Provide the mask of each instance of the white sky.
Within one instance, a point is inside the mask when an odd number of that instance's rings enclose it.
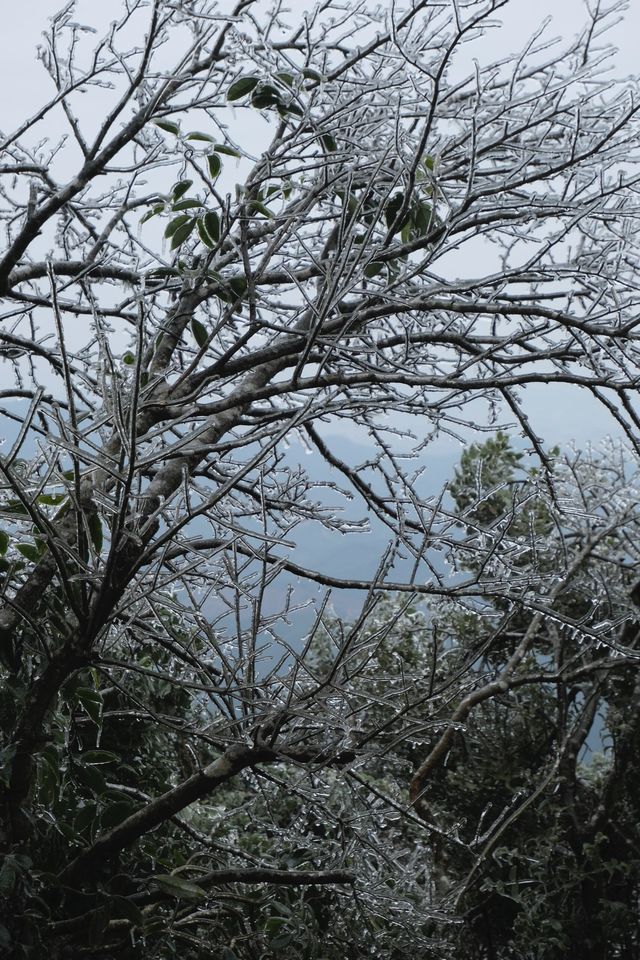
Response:
[[[64,6],[63,0],[11,0],[3,5],[0,39],[0,88],[3,92],[0,114],[0,128],[6,131],[35,110],[51,91],[52,86],[43,69],[35,60],[35,51],[48,18]],[[519,50],[528,37],[542,24],[546,17],[552,17],[551,34],[571,39],[584,21],[585,0],[512,0],[500,14],[505,26],[495,32],[484,48],[498,56]],[[640,34],[640,0],[630,0],[622,21],[611,35],[619,50],[612,63],[613,72],[619,77],[638,72],[638,38]],[[120,0],[77,0],[77,19],[101,28],[118,15],[121,8]],[[292,13],[299,7],[301,11],[313,6],[305,0],[289,0]]]
[[[64,5],[63,0],[6,0],[3,11],[3,23],[0,32],[0,88],[3,92],[0,108],[0,129],[6,134],[37,109],[52,94],[52,84],[43,68],[36,60],[36,47],[40,41],[42,31],[48,26],[47,19]],[[549,15],[552,19],[550,35],[570,39],[577,33],[584,22],[584,0],[513,0],[501,14],[503,25],[482,42],[482,56],[492,60],[518,50]],[[608,417],[596,404],[574,391],[567,391],[566,402],[559,406],[557,387],[552,394],[542,388],[527,393],[528,406],[534,428],[548,443],[574,440],[580,445],[590,440],[596,440],[615,429]],[[611,59],[611,77],[624,78],[640,71],[637,49],[640,32],[640,0],[631,0],[619,24],[610,36],[620,50]],[[101,30],[121,11],[120,0],[78,0],[76,19],[93,24]],[[312,6],[305,0],[289,0],[293,14],[298,6],[301,11]],[[93,90],[92,97],[100,92]]]

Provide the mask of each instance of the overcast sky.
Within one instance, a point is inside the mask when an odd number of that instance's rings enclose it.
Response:
[[[3,93],[0,128],[6,131],[35,109],[52,89],[44,71],[35,61],[35,51],[48,18],[64,6],[63,0],[14,0],[4,4],[2,29],[0,33],[0,82]],[[505,26],[494,33],[486,49],[494,48],[496,56],[517,50],[548,16],[553,20],[551,32],[565,38],[574,37],[584,20],[584,0],[513,0],[500,14]],[[612,35],[619,50],[612,64],[616,76],[626,76],[638,71],[638,38],[640,34],[640,2],[634,0],[624,14],[624,22],[619,24]],[[120,0],[77,0],[77,20],[101,27],[117,15],[120,8]],[[309,9],[314,5],[306,0],[290,0],[290,9]]]
[[[49,17],[64,5],[62,0],[24,0],[4,4],[3,27],[0,33],[0,88],[3,92],[0,114],[0,130],[7,133],[35,111],[52,93],[52,84],[41,65],[36,62],[36,49]],[[513,0],[501,14],[503,26],[482,43],[482,56],[493,60],[518,50],[547,17],[553,18],[549,34],[569,39],[575,36],[584,20],[584,0]],[[542,386],[528,392],[528,405],[535,428],[547,443],[574,440],[580,445],[603,436],[615,429],[608,417],[595,403],[567,388],[566,403],[559,404],[558,390],[546,391]],[[623,78],[640,71],[637,49],[640,32],[640,0],[634,0],[611,35],[619,50],[611,59],[612,76]],[[120,10],[120,0],[78,0],[76,18],[102,29]],[[290,9],[309,9],[312,3],[290,0]]]

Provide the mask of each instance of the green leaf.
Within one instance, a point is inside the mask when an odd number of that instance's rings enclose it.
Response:
[[[87,518],[87,523],[92,543],[97,553],[101,552],[103,544],[103,533],[100,518],[96,512],[91,512]]]
[[[82,843],[82,839],[70,825],[59,821],[54,825],[70,844],[79,845]]]
[[[394,222],[398,213],[402,207],[404,200],[404,195],[398,191],[391,198],[387,204],[385,210],[385,218],[388,229],[390,228]],[[403,223],[396,225],[396,233],[400,231],[406,220],[404,218]]]
[[[413,225],[420,236],[426,235],[431,229],[433,218],[433,208],[431,204],[425,203],[418,203],[413,212],[412,219]]]
[[[190,220],[190,216],[187,214],[181,214],[181,215],[172,220],[167,226],[164,234],[165,238],[172,237],[179,228]]]
[[[219,241],[220,233],[220,221],[218,215],[212,211],[205,214],[202,221],[205,229],[210,238],[216,243]]]
[[[236,296],[237,297],[242,297],[246,293],[247,287],[247,282],[245,277],[233,277],[228,282],[231,289]]]
[[[132,352],[128,351],[123,356],[122,361],[127,365],[131,365],[135,364],[135,357]]]
[[[4,556],[6,553],[9,546],[10,540],[8,534],[4,531],[0,531],[0,556]]]
[[[172,197],[174,202],[182,197],[189,189],[192,186],[193,182],[192,180],[185,180],[177,183],[174,187],[172,191]]]
[[[44,494],[40,495],[37,499],[39,504],[49,505],[50,506],[56,506],[62,503],[66,498],[66,494],[60,493],[58,494]]]
[[[109,804],[103,811],[100,818],[101,830],[109,830],[121,823],[136,810],[136,806],[129,800],[119,800]]]
[[[12,857],[6,856],[0,868],[0,895],[4,897],[8,896],[12,893],[18,878],[18,873],[14,865]]]
[[[281,102],[277,106],[278,110],[281,115],[292,114],[300,117],[304,116],[304,111],[296,104],[292,102],[285,104]]]
[[[185,140],[193,141],[197,141],[214,142],[214,137],[208,134],[199,131],[195,131],[186,135]]]
[[[252,106],[258,109],[265,109],[274,106],[282,106],[279,93],[277,89],[269,85],[263,85],[253,93],[251,100]]]
[[[282,83],[290,88],[293,87],[294,79],[293,75],[287,72],[280,72],[275,74],[276,79]]]
[[[230,156],[236,158],[241,158],[241,153],[235,149],[224,144],[216,143],[214,147],[215,152],[221,154]]]
[[[44,747],[40,755],[41,761],[51,770],[57,774],[60,772],[60,755],[56,746],[52,744],[49,744]]]
[[[74,763],[72,770],[74,778],[81,784],[88,789],[100,797],[106,790],[106,780],[102,772],[92,765],[85,766],[80,763]]]
[[[329,152],[335,152],[337,149],[337,143],[334,137],[330,134],[323,134],[320,139],[325,149]]]
[[[259,77],[252,75],[238,78],[229,88],[227,92],[227,100],[232,102],[238,100],[252,92],[259,82]]]
[[[167,893],[178,898],[201,901],[208,899],[206,892],[200,887],[195,884],[180,878],[174,875],[156,875],[153,879],[160,888]]]
[[[75,699],[84,709],[95,724],[99,726],[103,700],[99,691],[89,687],[78,687],[74,692]]]
[[[109,906],[105,903],[96,910],[92,911],[87,918],[85,925],[86,933],[90,945],[95,946],[101,944],[104,940],[104,936],[111,917]]]
[[[29,515],[28,511],[21,501],[16,499],[17,500],[10,500],[0,503],[0,510],[3,514],[22,516],[27,516]]]
[[[136,926],[142,926],[143,922],[143,915],[137,905],[125,897],[111,895],[110,897],[113,919],[126,919]]]
[[[74,828],[78,834],[83,834],[90,828],[96,826],[98,804],[94,802],[89,802],[80,809],[74,820]]]
[[[322,80],[322,75],[313,69],[308,67],[303,70],[303,78],[317,82],[319,82]]]
[[[257,200],[253,200],[249,203],[249,207],[256,212],[261,214],[267,218],[273,219],[273,215],[271,211],[263,204]]]
[[[209,337],[206,329],[201,322],[194,318],[191,322],[191,329],[197,344],[201,348],[207,344]]]
[[[145,275],[150,279],[160,279],[181,276],[178,270],[174,268],[163,267],[151,270]]]
[[[151,208],[140,220],[141,225],[146,222],[153,217],[163,212],[164,210],[164,204],[158,204]]]
[[[165,131],[173,134],[177,136],[180,132],[179,124],[171,121],[165,120],[156,120],[154,122],[156,126]]]
[[[374,260],[369,263],[365,268],[364,273],[367,278],[372,278],[376,276],[381,272],[384,267],[384,263],[379,261]]]
[[[284,933],[271,940],[270,945],[271,949],[275,950],[279,950],[290,945],[293,940],[293,933]]]
[[[277,911],[279,913],[283,916],[288,917],[292,917],[292,911],[290,907],[286,904],[281,902],[275,902],[271,905],[273,910]]]
[[[192,199],[186,199],[178,202],[173,205],[172,210],[175,212],[192,208],[202,206],[202,202],[198,200]]]
[[[195,227],[196,219],[190,219],[181,225],[174,231],[171,243],[171,250],[175,249],[181,245],[189,236]]]
[[[213,153],[207,157],[207,163],[209,171],[210,176],[212,179],[216,179],[220,173],[221,167],[221,163],[220,158],[217,153]]]
[[[221,278],[223,286],[217,292],[217,296],[226,303],[234,304],[245,295],[247,288],[247,282],[245,277],[241,276],[237,276],[230,278]]]
[[[14,743],[0,749],[0,783],[6,787],[9,787],[11,778],[11,764],[16,752],[16,744]]]
[[[111,763],[119,761],[119,757],[118,754],[104,750],[88,750],[80,755],[80,760],[89,764],[99,765]]]
[[[33,562],[37,562],[40,557],[41,552],[35,544],[29,543],[20,543],[15,546],[18,552],[27,559]]]
[[[198,220],[197,225],[197,229],[201,240],[209,249],[213,249],[215,246],[215,244],[211,237],[208,234],[205,228],[202,220]]]

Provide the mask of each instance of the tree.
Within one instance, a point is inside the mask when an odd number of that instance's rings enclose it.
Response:
[[[610,444],[597,455],[552,453],[554,484],[564,508],[551,507],[541,488],[537,471],[499,432],[493,440],[466,448],[450,488],[463,523],[478,536],[494,538],[493,573],[517,548],[519,576],[535,587],[538,608],[545,616],[511,607],[501,599],[431,602],[426,610],[393,599],[382,604],[369,623],[342,689],[354,712],[358,703],[368,703],[367,723],[377,735],[357,781],[401,814],[385,840],[390,860],[419,848],[421,858],[410,867],[423,884],[419,933],[434,945],[424,956],[508,960],[548,958],[636,957],[640,948],[637,905],[639,896],[637,743],[640,714],[637,696],[638,588],[637,538],[625,513],[637,502],[637,465],[618,444]],[[430,753],[419,774],[419,809],[427,827],[426,839],[403,809],[405,782],[430,741]],[[338,623],[317,644],[311,660],[315,669],[330,669]],[[388,927],[377,938],[377,956],[396,956]],[[450,555],[462,570],[470,562],[467,542]],[[401,898],[406,885],[395,877],[393,889]],[[575,563],[589,549],[589,562]]]
[[[535,472],[499,433],[496,439],[466,449],[451,489],[467,523],[498,541],[492,563],[500,565],[503,550],[513,551],[515,542],[500,541],[506,525],[527,536],[519,536],[521,576],[535,581],[540,613],[516,610],[498,599],[479,610],[447,605],[432,610],[432,625],[448,655],[440,660],[437,681],[442,694],[431,696],[432,750],[413,781],[424,809],[439,831],[430,866],[444,894],[466,918],[465,926],[446,936],[456,957],[471,958],[637,957],[640,947],[637,906],[640,895],[637,818],[639,701],[638,696],[638,561],[630,523],[612,524],[617,504],[635,510],[637,476],[624,451],[612,444],[598,456],[579,454],[554,458],[554,486],[569,509],[551,510],[538,494]],[[465,674],[464,690],[456,689],[455,677]],[[443,714],[450,718],[443,731],[437,722]],[[581,562],[586,548],[592,552],[589,563]],[[593,540],[600,517],[599,546]]]
[[[374,693],[352,699],[348,687],[366,664],[376,610],[385,594],[480,605],[538,623],[554,607],[558,591],[550,586],[542,610],[535,590],[559,573],[524,563],[516,531],[501,528],[500,539],[461,528],[451,504],[423,486],[419,468],[432,443],[450,434],[462,439],[515,417],[537,458],[548,511],[558,496],[551,464],[527,416],[526,386],[537,383],[584,390],[601,402],[636,443],[636,178],[629,146],[637,141],[636,89],[606,80],[603,32],[620,5],[593,13],[579,37],[561,51],[536,37],[522,56],[471,69],[465,51],[476,49],[507,0],[411,6],[373,11],[327,1],[303,17],[255,0],[241,0],[225,14],[209,0],[129,0],[97,45],[68,4],[53,20],[40,57],[54,84],[54,97],[15,131],[3,133],[0,283],[7,451],[1,459],[3,608],[0,613],[4,779],[2,889],[8,898],[3,945],[52,954],[89,952],[199,955],[222,906],[237,922],[225,956],[261,956],[286,934],[289,952],[310,956],[288,916],[328,924],[310,904],[354,902],[368,949],[385,914],[399,951],[429,954],[420,846],[393,861],[386,855],[389,818],[398,814],[362,775],[394,723],[428,753],[425,692],[413,702],[395,681],[381,712]],[[341,576],[308,560],[314,529],[342,542],[365,522],[387,532],[389,545],[373,574]],[[361,591],[362,611],[349,628],[335,632],[331,663],[315,673],[310,651],[327,623],[330,591]],[[309,841],[303,867],[281,872],[300,825],[280,824],[264,847],[271,791],[297,800]],[[606,525],[600,516],[565,572],[581,577],[595,550],[620,541],[636,504],[625,502]],[[367,438],[373,453],[364,465],[340,455],[334,436],[339,428]],[[254,894],[255,884],[290,887],[294,911],[272,915],[273,897]],[[413,784],[419,814],[431,754]],[[314,453],[307,459],[288,447],[292,437]],[[345,928],[335,923],[332,934],[345,954]],[[253,928],[235,907],[251,900]],[[549,538],[534,528],[532,551]],[[609,635],[592,624],[589,642]]]

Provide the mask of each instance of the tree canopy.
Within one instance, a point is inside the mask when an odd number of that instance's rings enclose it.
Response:
[[[539,31],[522,52],[489,61],[486,42],[511,0],[460,0],[373,5],[325,0],[307,12],[266,0],[124,0],[113,23],[73,1],[52,18],[38,55],[54,92],[16,131],[0,130],[0,390],[5,438],[0,459],[0,728],[2,732],[1,946],[19,956],[268,957],[637,957],[637,678],[638,88],[609,78],[607,30],[623,4],[595,5],[575,39],[559,45]],[[588,401],[607,410],[620,440],[581,455],[550,447],[536,431],[530,392],[542,385],[558,405]],[[432,465],[450,440],[464,448],[452,481],[439,490]],[[359,538],[361,560],[345,573],[346,546]],[[340,616],[340,596],[359,600]]]

